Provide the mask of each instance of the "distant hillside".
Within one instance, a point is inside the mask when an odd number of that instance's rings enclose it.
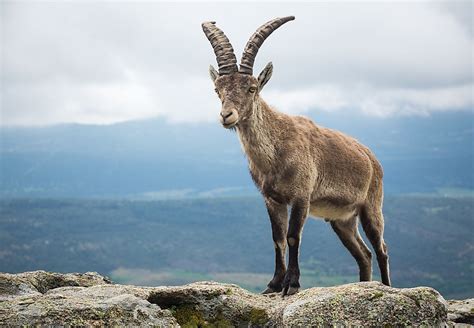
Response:
[[[5,197],[131,197],[154,199],[222,195],[244,195],[255,193],[236,134],[225,130],[218,123],[197,125],[181,124],[171,125],[159,119],[104,126],[94,126],[71,124],[40,128],[0,128],[0,181],[1,185],[0,196]],[[374,150],[384,166],[386,193],[436,192],[441,188],[457,191],[473,189],[473,131],[474,113],[467,112],[436,113],[429,117],[402,117],[385,119],[339,113],[318,113],[313,115],[313,119],[320,124],[343,131],[356,137]]]
[[[62,272],[76,272],[95,271],[109,275],[117,282],[142,285],[181,284],[198,280],[213,280],[236,283],[254,291],[262,290],[271,277],[274,259],[270,225],[261,197],[242,198],[206,199],[168,201],[64,200],[0,200],[0,272],[19,272],[39,269]],[[403,287],[424,285],[436,288],[447,298],[474,297],[474,241],[472,237],[474,205],[473,198],[412,197],[386,197],[384,208],[386,221],[385,236],[389,248],[391,269],[394,287]],[[358,276],[357,265],[328,224],[320,220],[309,220],[304,231],[301,250],[302,287],[334,285],[356,281]],[[374,262],[374,274],[378,277],[378,269]]]

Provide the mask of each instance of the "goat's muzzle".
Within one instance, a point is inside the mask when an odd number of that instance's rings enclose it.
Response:
[[[226,128],[231,128],[237,124],[239,119],[237,111],[234,109],[223,109],[220,114],[220,121],[222,125]]]

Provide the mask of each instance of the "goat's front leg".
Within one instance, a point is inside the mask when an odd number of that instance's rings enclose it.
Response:
[[[303,227],[307,217],[309,208],[309,201],[305,199],[298,199],[293,203],[287,236],[287,240],[289,249],[289,259],[288,268],[284,280],[282,294],[283,296],[295,294],[300,288],[299,279],[300,275],[298,259],[299,253],[299,249]]]
[[[287,206],[276,202],[269,198],[268,197],[265,201],[271,223],[275,252],[275,270],[273,278],[268,284],[266,289],[262,293],[264,294],[276,292],[281,292],[283,283],[286,271],[285,255],[286,257],[286,238],[288,227],[288,219]]]

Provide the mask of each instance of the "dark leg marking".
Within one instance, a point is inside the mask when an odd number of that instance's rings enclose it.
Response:
[[[294,202],[292,207],[287,238],[289,250],[289,259],[288,268],[283,283],[282,296],[291,295],[297,293],[300,286],[299,281],[300,273],[298,261],[299,249],[303,227],[307,217],[309,206],[309,201],[304,199],[299,199]]]
[[[376,253],[378,265],[379,267],[382,279],[382,283],[389,286],[391,285],[389,271],[389,259],[387,247],[385,243],[383,238],[384,226],[384,221],[382,211],[378,209],[374,209],[366,207],[361,210],[360,216],[361,222],[364,230]]]
[[[266,204],[271,223],[273,240],[275,249],[275,269],[273,279],[267,284],[267,289],[262,292],[263,294],[277,292],[281,292],[283,282],[286,272],[286,262],[285,258],[286,254],[286,237],[288,226],[288,219],[287,206],[283,204],[280,204],[270,199],[266,199]]]

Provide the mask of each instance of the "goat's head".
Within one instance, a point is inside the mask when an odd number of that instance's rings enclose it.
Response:
[[[254,104],[261,90],[271,77],[273,69],[272,62],[268,63],[256,79],[253,75],[253,67],[256,55],[260,47],[264,41],[272,32],[285,23],[294,19],[294,15],[282,18],[277,18],[270,21],[261,26],[251,37],[247,43],[244,50],[239,69],[237,66],[237,60],[232,47],[228,39],[225,35],[215,24],[215,22],[206,22],[202,24],[203,30],[210,42],[214,50],[218,64],[218,71],[211,65],[209,68],[210,75],[215,85],[215,90],[222,102],[222,107],[220,115],[220,119],[223,126],[227,128],[231,128],[237,125],[241,121],[248,119],[253,113]]]

